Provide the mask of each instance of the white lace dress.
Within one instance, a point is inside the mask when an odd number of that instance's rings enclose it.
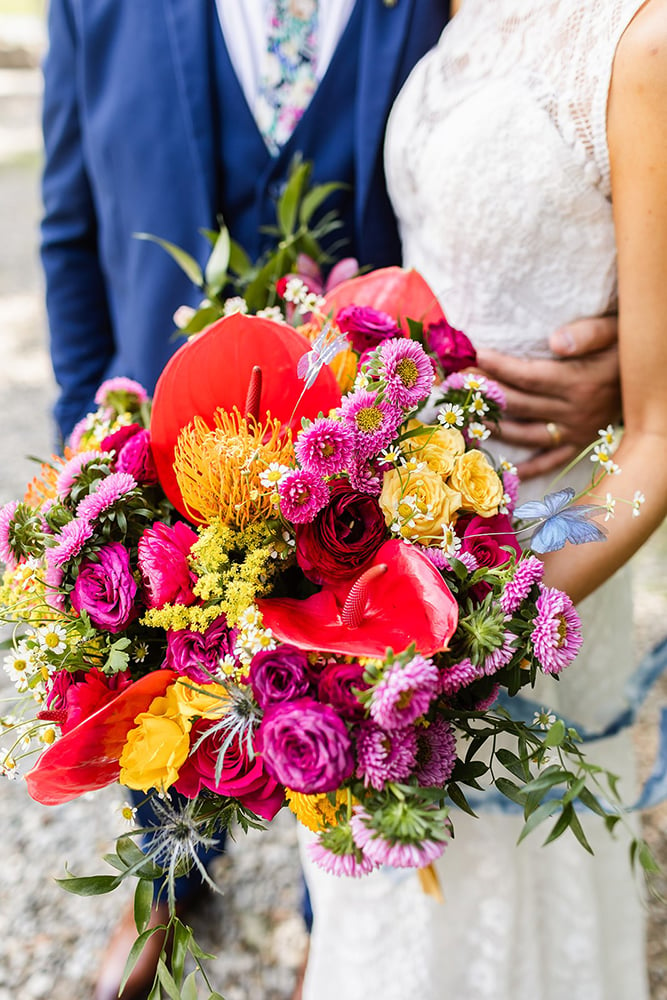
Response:
[[[477,343],[523,356],[546,354],[549,333],[574,318],[605,313],[615,302],[615,253],[605,121],[608,91],[616,46],[643,0],[466,0],[437,45],[414,69],[392,113],[387,135],[386,162],[390,192],[400,223],[406,265],[418,268],[438,294],[450,321]],[[613,839],[594,822],[586,823],[597,856],[592,860],[569,833],[545,849],[541,830],[516,848],[521,819],[492,798],[480,819],[455,815],[456,837],[437,866],[446,901],[441,905],[422,894],[415,873],[385,870],[361,880],[335,879],[303,860],[316,914],[303,1000],[646,1000],[642,903],[627,860],[627,838]],[[619,574],[582,605],[586,649],[557,684],[546,677],[535,699],[592,732],[604,729],[626,704],[625,684],[632,669],[630,596],[625,574]],[[590,746],[588,755],[622,776],[620,788],[627,802],[635,799],[630,735],[627,730]],[[539,497],[547,484],[530,483],[524,493]]]

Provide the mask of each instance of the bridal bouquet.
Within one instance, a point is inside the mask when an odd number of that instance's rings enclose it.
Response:
[[[577,613],[566,594],[544,585],[538,552],[604,536],[592,518],[605,507],[572,506],[573,490],[516,508],[518,479],[511,463],[492,459],[484,444],[505,403],[498,386],[471,372],[475,351],[465,336],[449,326],[428,286],[417,273],[391,268],[346,281],[323,298],[304,280],[286,276],[276,288],[287,318],[231,311],[179,349],[161,376],[152,405],[140,385],[114,378],[99,389],[97,410],[78,426],[66,455],[44,466],[23,497],[0,510],[0,557],[7,563],[0,599],[16,633],[6,666],[21,698],[37,712],[12,722],[14,742],[0,753],[3,772],[16,773],[35,749],[42,752],[25,777],[30,795],[42,803],[57,804],[114,782],[155,797],[160,823],[145,854],[126,835],[109,858],[115,875],[63,879],[64,888],[83,893],[111,891],[127,875],[138,876],[138,929],[145,941],[153,878],[165,877],[170,894],[175,876],[197,861],[196,849],[231,822],[258,826],[286,804],[317,835],[310,849],[316,862],[337,875],[360,876],[383,864],[424,869],[447,848],[458,808],[470,811],[464,789],[493,786],[525,808],[525,834],[547,817],[557,817],[548,840],[569,829],[589,848],[574,805],[579,801],[614,825],[614,787],[581,755],[576,732],[544,711],[528,726],[495,705],[500,691],[513,695],[542,673],[557,675],[573,661],[582,642]],[[177,939],[201,959],[188,930],[174,917]],[[172,997],[181,986],[163,964],[159,972]],[[533,549],[519,546],[518,533],[530,522]]]

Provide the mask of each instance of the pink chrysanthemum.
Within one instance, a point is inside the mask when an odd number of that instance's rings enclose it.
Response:
[[[437,569],[451,571],[451,566],[445,554],[441,548],[437,547],[425,546],[417,545],[417,547],[422,553]]]
[[[415,774],[418,784],[423,787],[442,787],[451,776],[457,759],[455,734],[450,724],[443,719],[438,718],[425,728],[419,728],[417,732],[418,745],[417,758],[417,767]]]
[[[357,731],[357,775],[364,780],[364,784],[382,790],[387,782],[403,780],[409,776],[415,764],[417,748],[416,735],[412,726],[387,732],[372,721],[362,722]]]
[[[87,416],[77,422],[71,432],[68,439],[69,448],[73,451],[77,451],[81,445],[82,440],[84,436],[89,429],[89,421]]]
[[[99,406],[104,405],[107,401],[108,396],[112,393],[121,393],[136,397],[136,402],[141,403],[147,400],[148,394],[142,385],[134,380],[120,376],[106,380],[99,386],[94,399],[95,403]]]
[[[411,409],[429,396],[435,377],[432,363],[418,342],[403,338],[396,338],[384,342],[379,349],[380,358],[379,375],[385,382],[385,394],[392,403],[405,409]]]
[[[469,551],[460,551],[457,553],[456,557],[465,567],[470,575],[473,573],[480,567],[478,561],[475,555]]]
[[[544,564],[536,556],[532,555],[527,558],[519,560],[516,564],[514,575],[508,582],[500,595],[499,602],[502,609],[506,614],[510,614],[517,610],[529,594],[533,586],[541,581],[544,573]]]
[[[307,470],[298,469],[286,473],[279,482],[278,489],[280,500],[280,508],[283,515],[287,520],[294,524],[306,523],[312,521],[320,510],[328,503],[330,495],[329,488],[321,476]]]
[[[312,861],[325,871],[332,875],[358,878],[371,873],[378,865],[359,849],[351,853],[339,854],[331,851],[318,842],[307,845],[307,851]]]
[[[445,697],[450,697],[454,695],[463,688],[468,686],[480,677],[480,673],[468,657],[441,672],[441,690]]]
[[[63,567],[71,560],[78,556],[87,542],[93,534],[93,527],[88,520],[75,518],[64,526],[59,535],[57,544],[46,550],[46,560],[48,566],[57,567]]]
[[[44,579],[45,585],[45,599],[47,604],[56,611],[65,612],[65,598],[60,589],[64,575],[64,571],[61,565],[53,563],[48,560],[48,555],[51,550],[47,550],[47,557],[46,570]]]
[[[79,475],[83,467],[89,462],[99,458],[99,452],[90,450],[77,454],[64,465],[59,474],[56,481],[56,490],[57,494],[61,499],[65,499],[69,494]]]
[[[397,662],[388,667],[382,679],[374,688],[370,708],[370,714],[374,721],[384,729],[395,730],[409,725],[426,712],[438,689],[439,675],[438,670],[433,661],[418,654],[403,666]]]
[[[93,521],[103,513],[137,487],[137,481],[128,473],[112,473],[100,482],[95,491],[82,499],[76,509],[77,517],[87,520]]]
[[[378,865],[387,865],[398,868],[421,868],[433,862],[443,854],[447,842],[427,838],[417,843],[396,841],[392,843],[383,837],[369,826],[371,818],[364,810],[357,807],[350,823],[355,841],[364,853],[368,857]]]
[[[350,465],[354,439],[351,429],[340,421],[322,417],[317,419],[307,428],[299,433],[295,446],[296,457],[303,468],[320,476],[333,475],[346,469]]]
[[[540,594],[536,603],[537,615],[535,619],[531,636],[535,654],[543,671],[549,674],[558,674],[573,661],[582,645],[581,622],[570,598],[563,592],[540,584]]]
[[[516,651],[515,647],[512,644],[515,638],[512,632],[506,631],[504,634],[504,641],[502,645],[494,650],[486,656],[482,665],[481,670],[485,676],[491,676],[508,664],[512,659]]]
[[[382,489],[382,477],[380,476],[372,463],[365,461],[358,463],[352,462],[348,469],[348,473],[350,484],[358,492],[367,494],[371,496],[379,496]]]
[[[369,458],[376,455],[391,442],[403,418],[403,411],[387,399],[378,400],[378,394],[361,389],[343,398],[339,412],[354,434],[355,449],[359,459]]]
[[[10,534],[11,524],[18,507],[18,501],[10,501],[3,506],[0,510],[0,561],[4,562],[10,570],[15,569],[18,563],[10,542]]]
[[[483,396],[489,401],[495,403],[499,408],[504,410],[506,407],[506,398],[504,393],[497,383],[481,376],[475,376],[481,384],[479,390]],[[455,390],[466,389],[466,384],[467,374],[463,372],[454,372],[446,378],[442,385],[442,389],[444,393],[451,389]]]
[[[506,470],[502,472],[503,488],[509,500],[507,505],[509,512],[513,511],[517,503],[519,490],[520,480],[517,474]]]
[[[500,685],[495,683],[488,695],[477,702],[474,707],[475,711],[481,712],[485,711],[493,706],[497,700],[500,689]]]

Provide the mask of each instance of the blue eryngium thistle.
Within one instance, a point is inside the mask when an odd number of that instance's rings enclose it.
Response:
[[[601,505],[573,505],[575,491],[569,487],[546,495],[542,501],[529,501],[516,508],[514,512],[515,516],[522,520],[538,521],[538,525],[530,540],[530,546],[534,552],[541,554],[562,549],[567,541],[576,544],[605,540],[605,531],[590,519],[606,511]]]
[[[216,846],[216,839],[206,832],[208,821],[197,816],[195,800],[180,802],[164,797],[153,796],[152,801],[156,824],[145,829],[151,836],[151,842],[146,855],[164,870],[167,884],[169,907],[173,909],[175,902],[174,886],[176,878],[193,867],[197,868],[203,880],[216,892],[217,888],[197,854],[201,850]]]

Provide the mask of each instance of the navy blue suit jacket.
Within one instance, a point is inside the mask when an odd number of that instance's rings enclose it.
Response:
[[[43,182],[42,258],[45,271],[52,360],[61,394],[55,409],[60,432],[66,434],[89,407],[96,388],[105,377],[122,374],[139,380],[151,391],[162,367],[179,342],[173,339],[173,311],[180,303],[196,303],[197,293],[164,252],[153,245],[132,238],[140,230],[171,240],[202,260],[209,249],[198,230],[215,225],[216,171],[210,76],[206,64],[211,0],[51,0],[49,18],[50,47],[45,62],[44,128],[46,160]],[[434,44],[447,19],[447,0],[359,0],[363,4],[360,73],[355,106],[350,108],[355,140],[355,231],[360,235],[380,229],[395,236],[382,174],[382,143],[387,115],[396,94],[415,62]],[[326,164],[318,163],[319,174],[326,177]]]

